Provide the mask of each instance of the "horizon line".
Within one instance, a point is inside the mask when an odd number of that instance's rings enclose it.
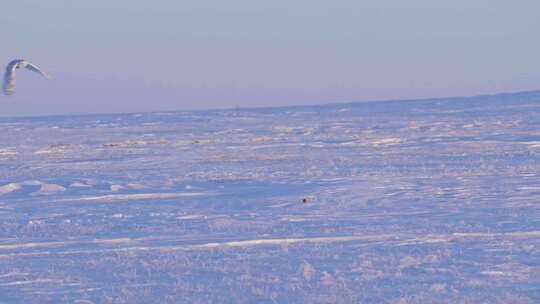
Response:
[[[425,102],[430,101],[434,102],[444,100],[448,101],[452,100],[473,99],[500,97],[505,97],[514,95],[533,94],[540,94],[540,89],[533,89],[522,91],[511,91],[472,95],[460,95],[437,97],[413,98],[400,99],[398,98],[374,100],[354,101],[342,101],[301,105],[271,106],[254,106],[242,107],[238,106],[226,107],[220,107],[204,109],[197,109],[154,111],[124,112],[107,112],[62,114],[28,115],[16,115],[4,116],[0,113],[0,119],[28,119],[37,118],[60,117],[75,117],[113,115],[125,115],[148,114],[156,113],[201,112],[228,111],[237,111],[241,110],[245,111],[258,110],[283,109],[314,107],[319,107],[323,106],[327,107],[375,103],[410,102]]]

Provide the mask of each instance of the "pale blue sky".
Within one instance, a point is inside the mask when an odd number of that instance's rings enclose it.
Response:
[[[263,1],[249,0],[212,1],[72,0],[18,0],[1,3],[0,33],[4,42],[0,50],[0,61],[6,63],[13,58],[26,58],[50,72],[55,79],[47,81],[29,73],[20,73],[17,92],[12,98],[0,97],[3,109],[0,115],[32,115],[66,113],[122,112],[233,107],[271,106],[463,95],[535,89],[540,88],[540,42],[537,37],[540,26],[540,2],[536,0],[509,1],[495,0],[324,1],[314,0]]]

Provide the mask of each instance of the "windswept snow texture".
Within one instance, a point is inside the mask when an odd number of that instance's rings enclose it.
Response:
[[[372,103],[268,109],[4,119],[0,123],[0,302],[13,303],[540,303],[540,92],[523,94],[440,100]]]

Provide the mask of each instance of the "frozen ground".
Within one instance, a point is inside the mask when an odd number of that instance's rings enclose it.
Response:
[[[513,95],[443,100],[373,103],[249,110],[0,119],[0,303],[425,303],[540,303],[540,91]]]

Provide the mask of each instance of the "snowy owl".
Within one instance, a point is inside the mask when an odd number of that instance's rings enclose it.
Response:
[[[3,89],[3,93],[6,95],[12,95],[14,92],[16,81],[16,69],[25,68],[35,72],[39,73],[49,79],[49,76],[35,65],[23,59],[17,59],[13,60],[7,65],[4,76]]]

